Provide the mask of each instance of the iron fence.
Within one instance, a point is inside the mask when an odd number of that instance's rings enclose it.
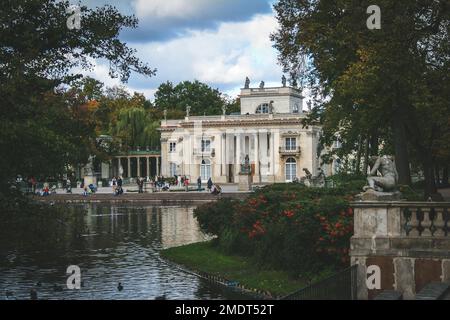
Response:
[[[300,290],[281,298],[283,300],[356,300],[357,265],[354,265],[334,275]]]

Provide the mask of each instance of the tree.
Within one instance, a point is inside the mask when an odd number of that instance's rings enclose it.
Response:
[[[316,96],[324,98],[314,114],[324,123],[325,136],[330,137],[343,131],[352,145],[358,135],[363,134],[364,138],[394,150],[401,183],[410,184],[410,163],[413,158],[419,160],[426,183],[426,197],[436,192],[434,173],[436,158],[436,144],[449,132],[448,117],[450,113],[448,101],[448,74],[450,57],[449,36],[449,5],[447,1],[407,1],[381,0],[376,3],[382,11],[382,29],[369,31],[366,26],[366,10],[372,2],[357,0],[329,1],[319,0],[282,0],[275,5],[280,28],[272,37],[276,47],[280,52],[280,61],[287,71],[295,72],[304,56],[310,61],[308,70],[299,76],[308,80]],[[439,150],[446,148],[446,144],[439,143]],[[377,146],[372,146],[375,151]]]
[[[217,89],[213,89],[207,85],[196,80],[194,82],[186,81],[182,82],[175,86],[171,82],[167,82],[160,85],[155,95],[155,106],[160,110],[167,109],[174,113],[173,116],[179,116],[184,114],[187,106],[191,106],[191,115],[216,115],[222,113],[222,106],[228,104],[223,96]]]
[[[110,62],[110,75],[126,81],[133,71],[149,76],[154,75],[155,71],[139,61],[135,56],[135,52],[118,39],[122,28],[134,28],[138,25],[135,17],[121,15],[112,5],[91,9],[84,6],[80,8],[82,25],[80,29],[70,30],[67,25],[69,2],[53,0],[5,0],[0,3],[0,73],[0,95],[2,99],[0,110],[0,148],[2,156],[0,160],[0,193],[8,190],[10,181],[18,174],[25,176],[56,175],[63,173],[69,164],[82,164],[95,146],[95,126],[85,120],[79,104],[87,102],[79,97],[71,97],[57,88],[75,83],[82,76],[72,71],[90,67],[90,59],[104,58]],[[91,100],[98,94],[99,83],[85,78],[86,99]]]

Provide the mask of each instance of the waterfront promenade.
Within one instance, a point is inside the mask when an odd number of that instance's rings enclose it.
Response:
[[[191,191],[187,192],[183,191],[164,191],[139,194],[134,186],[130,187],[124,186],[125,193],[119,196],[114,195],[110,187],[101,188],[94,194],[90,194],[85,197],[82,193],[82,189],[78,188],[73,188],[71,194],[62,189],[58,189],[56,194],[52,194],[44,197],[40,196],[35,196],[36,200],[55,203],[99,203],[103,202],[122,203],[140,203],[163,204],[186,204],[208,202],[215,201],[222,198],[243,199],[248,196],[249,192],[238,192],[234,185],[229,185],[222,188],[223,193],[219,195],[214,195],[205,191]]]

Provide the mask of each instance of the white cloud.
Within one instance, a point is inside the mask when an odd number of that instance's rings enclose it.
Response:
[[[196,79],[214,86],[225,87],[242,85],[247,75],[253,80],[253,84],[262,80],[267,82],[278,80],[281,76],[281,69],[277,64],[277,54],[269,38],[270,33],[275,31],[277,24],[276,19],[271,15],[256,15],[252,20],[245,22],[221,23],[217,30],[206,30],[202,31],[194,30],[189,31],[187,36],[164,42],[154,42],[135,46],[139,56],[153,66],[158,67],[158,75],[152,80],[162,82],[169,80],[175,82]]]
[[[133,74],[127,87],[131,94],[135,91],[144,93],[147,98],[153,99],[157,88],[161,83],[168,81],[175,83],[186,80],[192,81],[196,79],[209,85],[214,88],[218,88],[223,92],[233,97],[238,95],[246,76],[250,78],[252,87],[257,87],[262,79],[266,82],[266,86],[279,86],[281,82],[282,69],[277,63],[277,51],[272,46],[269,35],[277,29],[277,22],[273,14],[255,15],[251,20],[243,22],[222,22],[216,30],[188,30],[186,36],[165,41],[144,43],[131,45],[137,50],[137,55],[151,66],[158,69],[157,76],[150,78],[146,78]],[[119,85],[120,81],[109,77],[107,64],[96,64],[94,69],[89,75],[103,82],[108,86]]]
[[[145,17],[168,18],[188,18],[195,16],[201,12],[202,8],[209,7],[207,6],[213,4],[217,1],[203,0],[192,0],[188,1],[184,0],[137,0],[133,2],[136,13],[138,17]]]

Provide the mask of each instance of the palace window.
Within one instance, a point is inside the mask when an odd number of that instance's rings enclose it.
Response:
[[[206,153],[211,152],[211,140],[207,139],[203,139],[201,142],[201,149],[202,153]]]
[[[210,160],[206,159],[202,160],[202,161],[200,169],[201,173],[201,177],[202,181],[207,181],[211,176],[211,164]]]
[[[300,109],[298,104],[296,104],[293,106],[292,113],[299,113],[299,111]]]
[[[169,145],[169,153],[175,153],[176,151],[176,142],[170,142]]]
[[[264,104],[259,105],[256,110],[256,114],[268,114],[269,112],[269,105],[268,103],[264,103]]]
[[[290,137],[286,138],[285,139],[285,150],[288,151],[295,151],[297,147],[296,138]]]

